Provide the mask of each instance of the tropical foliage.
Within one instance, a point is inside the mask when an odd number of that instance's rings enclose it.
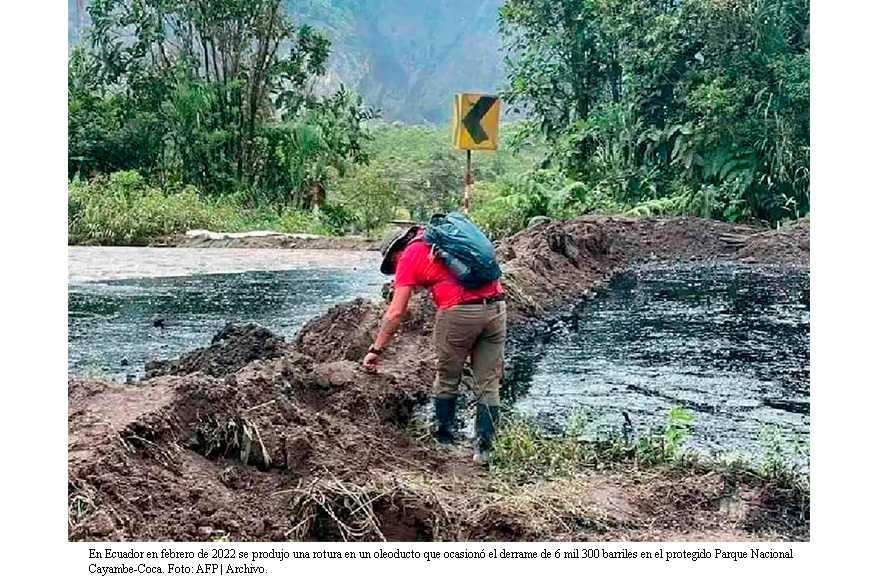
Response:
[[[151,200],[157,194],[186,218],[162,221],[157,230],[207,222],[223,228],[257,227],[324,234],[378,234],[392,218],[425,220],[433,213],[457,209],[463,193],[465,153],[451,149],[448,128],[384,122],[354,94],[327,76],[331,44],[323,33],[289,19],[280,0],[224,0],[192,3],[175,0],[95,0],[88,3],[90,27],[83,44],[71,50],[68,69],[70,213],[70,240],[133,240],[153,226],[126,221],[109,229],[101,216],[119,211],[116,179],[129,179],[133,170]],[[800,0],[507,0],[497,12],[508,80],[502,91],[508,110],[501,123],[499,151],[473,153],[472,218],[493,238],[514,234],[539,214],[561,219],[592,212],[644,215],[691,215],[731,221],[760,220],[772,225],[809,215],[809,2]],[[192,219],[194,205],[205,209]]]
[[[532,119],[531,130],[544,136],[550,146],[547,162],[592,190],[597,188],[617,203],[638,206],[638,213],[681,212],[731,220],[757,218],[771,222],[807,215],[809,207],[809,0],[509,0],[500,10],[500,26],[505,40],[509,80],[505,100]]]
[[[162,183],[186,183],[216,194],[246,187],[273,201],[294,201],[307,207],[320,204],[330,170],[341,176],[350,165],[366,161],[363,145],[368,136],[362,124],[374,114],[362,107],[361,99],[342,88],[335,93],[323,95],[315,91],[329,54],[329,40],[307,25],[296,26],[285,14],[280,0],[224,0],[213,2],[184,2],[176,0],[95,0],[88,7],[91,23],[87,48],[77,47],[71,53],[69,67],[69,174],[83,176],[134,168]]]

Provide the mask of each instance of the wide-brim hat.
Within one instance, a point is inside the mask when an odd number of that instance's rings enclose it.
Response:
[[[420,230],[420,226],[415,225],[405,228],[397,228],[395,232],[389,237],[385,241],[381,248],[381,252],[383,259],[379,270],[386,275],[394,275],[396,265],[393,259],[394,255],[404,249],[416,236]]]

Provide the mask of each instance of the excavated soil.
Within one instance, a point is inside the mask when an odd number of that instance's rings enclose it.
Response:
[[[195,350],[173,361],[152,361],[145,364],[146,379],[168,375],[185,375],[197,372],[219,377],[231,374],[239,370],[251,362],[258,360],[269,360],[290,354],[291,350],[283,338],[260,326],[253,324],[236,325],[228,324],[212,338],[210,347]]]
[[[306,540],[473,541],[556,540],[709,541],[809,539],[807,499],[771,483],[695,468],[638,467],[629,463],[589,470],[569,479],[500,476],[471,464],[468,443],[449,453],[439,451],[416,413],[427,403],[434,367],[429,341],[433,308],[425,293],[413,296],[410,314],[376,372],[365,372],[358,363],[377,330],[385,305],[361,299],[339,304],[305,326],[291,343],[257,326],[228,326],[205,348],[149,369],[148,379],[129,385],[70,378],[68,385],[68,536],[70,540]],[[809,266],[809,221],[775,232],[694,219],[664,220],[585,217],[571,222],[542,224],[498,243],[513,332],[555,306],[577,300],[629,264],[653,259],[728,259]]]

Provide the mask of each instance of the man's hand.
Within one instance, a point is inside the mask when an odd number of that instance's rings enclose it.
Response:
[[[381,326],[375,341],[369,352],[364,358],[362,362],[363,367],[367,370],[374,370],[380,359],[381,355],[377,352],[372,352],[372,350],[383,350],[392,336],[401,324],[404,313],[407,308],[413,288],[408,286],[396,288],[391,301],[384,316]],[[378,349],[374,349],[376,345],[381,345]]]
[[[375,370],[376,366],[380,360],[380,355],[370,352],[367,353],[362,362],[363,367],[368,370]]]

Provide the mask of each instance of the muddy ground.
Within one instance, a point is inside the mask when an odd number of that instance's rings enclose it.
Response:
[[[147,245],[159,247],[210,248],[271,248],[276,249],[345,250],[377,251],[380,246],[380,240],[361,236],[348,236],[338,237],[297,234],[269,233],[265,235],[225,234],[206,232],[199,233],[195,231],[187,234],[175,234],[158,237],[150,241]]]
[[[429,345],[432,307],[426,294],[413,297],[411,313],[375,373],[364,372],[358,364],[376,331],[385,304],[361,300],[339,304],[308,324],[291,340],[254,327],[227,327],[207,347],[176,360],[149,368],[149,379],[130,385],[70,378],[68,385],[68,494],[70,540],[301,540],[478,541],[588,540],[675,541],[796,540],[809,539],[808,497],[769,482],[701,468],[639,467],[631,462],[591,467],[569,478],[515,477],[473,466],[468,441],[449,454],[438,450],[417,412],[426,404],[434,371]],[[587,217],[572,221],[541,224],[497,244],[509,300],[511,333],[520,331],[554,307],[580,300],[622,267],[642,260],[726,259],[809,266],[809,220],[776,232],[694,219],[639,219]]]

